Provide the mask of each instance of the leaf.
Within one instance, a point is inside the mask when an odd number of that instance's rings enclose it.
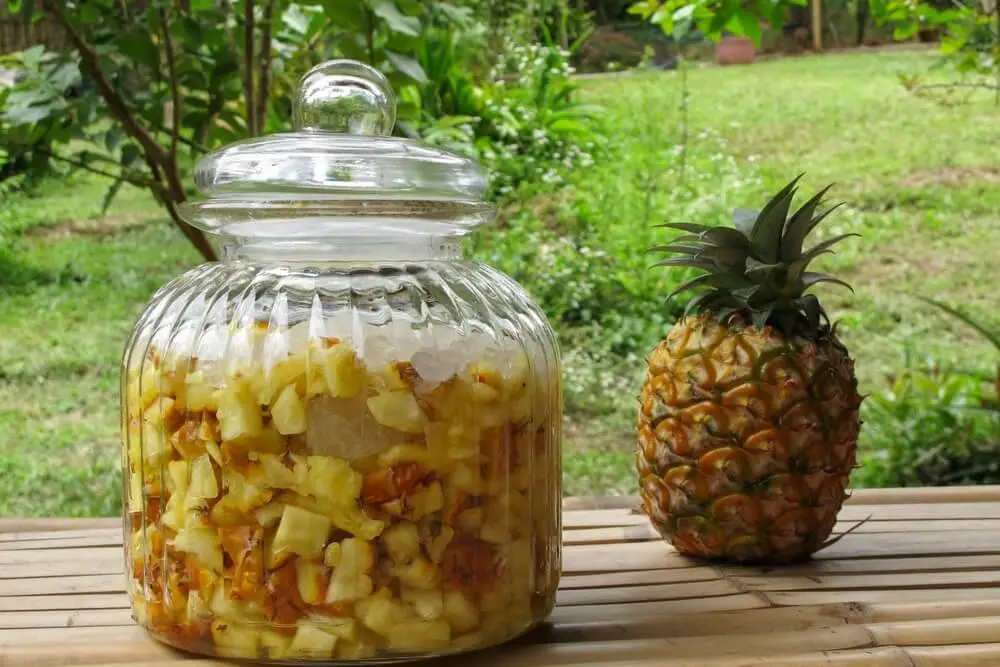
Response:
[[[667,301],[671,300],[681,293],[693,289],[710,284],[713,276],[710,274],[704,274],[687,281],[678,286],[667,295]]]
[[[820,283],[830,283],[839,285],[845,287],[853,293],[854,291],[852,286],[840,279],[823,273],[807,272],[802,275],[802,282],[806,289]]]
[[[801,255],[802,246],[807,235],[815,228],[816,224],[832,212],[836,207],[829,210],[818,218],[814,218],[815,209],[832,186],[832,184],[822,189],[799,208],[788,221],[783,232],[779,257],[784,261],[789,262],[798,259]]]
[[[981,334],[1000,352],[1000,331],[991,331],[984,325],[975,320],[967,314],[944,303],[930,298],[919,295],[914,295],[919,299],[934,306],[958,319]]]
[[[418,61],[408,56],[392,51],[386,50],[386,57],[396,70],[404,74],[415,81],[422,84],[428,83],[428,79],[423,69]]]
[[[754,243],[754,247],[762,259],[769,262],[777,261],[780,244],[780,238],[790,205],[798,182],[804,174],[800,174],[767,202],[756,221],[750,237]]]
[[[692,233],[699,234],[714,228],[708,226],[689,223],[666,223],[656,226],[660,227],[674,229]]]
[[[420,21],[417,17],[407,16],[401,13],[393,0],[382,0],[374,6],[374,11],[375,15],[383,19],[392,31],[415,37],[419,37],[421,25]]]
[[[106,192],[102,201],[101,214],[102,216],[106,214],[122,186],[125,181],[122,179],[116,179],[111,185]]]
[[[739,33],[751,39],[758,48],[761,46],[762,34],[760,23],[760,19],[752,12],[748,10],[742,9],[736,13],[735,17],[740,29]]]
[[[137,161],[141,159],[141,153],[139,149],[136,145],[130,143],[123,146],[121,151],[120,162],[122,168],[126,169],[134,165]]]
[[[861,237],[856,233],[846,233],[832,238],[822,242],[812,247],[804,253],[800,258],[810,262],[820,255],[830,251],[831,247],[843,240],[850,237]]]
[[[714,262],[687,257],[676,257],[659,261],[652,266],[659,267],[685,267],[702,269],[708,271],[716,270],[717,265]]]

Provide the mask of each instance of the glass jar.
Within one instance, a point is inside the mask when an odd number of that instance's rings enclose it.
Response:
[[[381,73],[353,61],[332,61],[311,70],[300,83],[294,110],[296,132],[240,142],[202,158],[195,171],[203,199],[181,211],[190,223],[219,237],[223,261],[197,266],[159,290],[140,317],[123,356],[122,391],[125,550],[128,590],[135,619],[157,639],[183,649],[210,655],[289,662],[417,658],[475,649],[509,640],[542,621],[553,607],[560,567],[560,456],[561,388],[557,344],[543,314],[513,280],[486,265],[461,259],[460,236],[491,218],[483,174],[471,160],[389,135],[396,111],[393,93]]]

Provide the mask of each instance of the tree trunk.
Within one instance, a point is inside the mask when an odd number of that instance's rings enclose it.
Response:
[[[856,15],[856,45],[859,46],[863,45],[869,16],[869,0],[857,0]]]

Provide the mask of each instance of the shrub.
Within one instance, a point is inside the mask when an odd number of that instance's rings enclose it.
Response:
[[[909,365],[895,377],[890,389],[868,397],[863,406],[864,429],[861,468],[853,475],[854,482],[860,486],[931,486],[1000,483],[1000,423],[996,416],[980,409],[981,379],[976,376],[943,371],[931,365],[919,370]]]

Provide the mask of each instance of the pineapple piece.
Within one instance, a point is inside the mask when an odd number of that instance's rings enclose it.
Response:
[[[358,360],[352,348],[347,343],[337,343],[331,347],[321,351],[322,356],[321,367],[328,394],[336,398],[353,398],[359,395],[368,383],[364,367]]]
[[[482,525],[480,529],[480,538],[484,541],[500,545],[509,543],[512,538],[510,528],[506,521],[501,518],[490,516]]]
[[[414,618],[414,613],[405,605],[392,599],[391,594],[388,589],[383,589],[380,593],[366,598],[358,602],[355,607],[357,616],[363,625],[381,636],[388,638],[393,628],[398,622]]]
[[[285,435],[305,433],[307,424],[305,406],[297,391],[296,387],[290,384],[283,389],[271,409],[271,415],[274,424],[280,434]]]
[[[443,598],[441,589],[435,588],[436,589],[427,590],[403,586],[401,589],[401,599],[410,605],[421,619],[428,620],[434,620],[442,617],[444,613]]]
[[[366,641],[360,640],[353,641],[344,641],[339,644],[337,655],[338,659],[345,660],[360,660],[373,657],[376,655],[378,649],[374,643]]]
[[[367,398],[367,406],[372,415],[378,423],[389,428],[406,433],[417,434],[423,433],[426,417],[412,394],[405,390],[396,390],[383,393]]]
[[[507,369],[507,373],[501,377],[501,384],[500,389],[505,401],[515,401],[529,393],[528,390],[528,383],[530,371],[528,358],[525,354],[521,353],[513,358]]]
[[[260,408],[252,393],[249,384],[243,379],[234,379],[229,384],[218,391],[216,397],[218,407],[217,411],[222,441],[231,441],[260,437],[263,433],[263,423]]]
[[[480,360],[469,365],[468,372],[474,381],[474,383],[481,383],[498,390],[502,389],[503,383],[501,374],[496,365],[491,362],[484,360]]]
[[[294,489],[297,483],[294,471],[286,466],[282,460],[282,456],[274,454],[257,454],[256,463],[248,474],[248,480],[257,486],[274,489]]]
[[[299,560],[296,565],[297,588],[302,599],[306,604],[313,605],[321,604],[325,596],[329,571],[327,567],[321,563]]]
[[[216,442],[209,440],[204,442],[206,451],[215,463],[221,467],[223,462],[221,450],[219,446]]]
[[[355,503],[347,507],[339,506],[324,500],[320,500],[290,492],[285,492],[278,497],[283,503],[296,506],[327,517],[338,529],[346,531],[364,540],[371,540],[380,535],[385,526],[385,522],[369,518]]]
[[[170,544],[177,550],[191,554],[198,560],[200,565],[215,572],[223,572],[223,556],[221,544],[218,533],[215,529],[201,524],[193,524],[188,521],[186,527],[178,532]]]
[[[214,469],[208,455],[204,454],[192,462],[191,466],[190,481],[188,485],[184,507],[186,510],[207,507],[207,501],[216,498],[220,492]]]
[[[259,403],[265,406],[272,403],[277,395],[280,401],[280,395],[290,387],[294,388],[299,387],[304,390],[307,365],[306,354],[300,354],[292,355],[276,363],[263,375],[261,387],[258,394]],[[272,413],[275,409],[272,404]]]
[[[446,548],[453,538],[455,534],[455,530],[451,527],[447,525],[442,525],[438,535],[429,539],[427,546],[427,550],[432,562],[439,564],[442,562]]]
[[[296,632],[285,657],[291,657],[315,659],[332,658],[339,638],[334,635],[330,634],[307,620],[299,620]]]
[[[356,500],[360,495],[363,482],[363,477],[351,468],[350,464],[342,459],[325,456],[293,456],[296,483],[294,488],[300,494],[328,501],[336,505],[356,507]]]
[[[484,520],[484,511],[482,507],[473,507],[460,512],[456,520],[456,526],[463,531],[473,533],[480,529]]]
[[[409,497],[409,503],[411,510],[408,517],[414,520],[418,520],[428,515],[441,510],[444,506],[444,496],[440,482],[435,481],[429,485],[420,489]]]
[[[142,460],[149,469],[158,469],[169,456],[171,449],[168,438],[159,424],[143,421],[141,428],[141,438],[137,438],[130,443],[130,458],[134,461]]]
[[[342,559],[342,548],[339,542],[331,542],[326,548],[323,561],[325,565],[332,568],[338,566]]]
[[[197,590],[191,590],[188,595],[186,613],[188,621],[192,623],[202,621],[206,621],[212,619],[212,612]]]
[[[265,528],[269,528],[279,521],[284,511],[284,505],[277,502],[273,502],[259,508],[254,512],[259,525]]]
[[[482,493],[483,489],[483,485],[478,466],[472,465],[466,463],[462,463],[455,466],[454,470],[448,479],[449,487],[458,491],[462,491],[471,495],[478,495]]]
[[[307,617],[309,622],[327,633],[335,636],[339,639],[345,641],[357,641],[359,638],[358,623],[355,619],[347,617],[332,616],[323,614],[311,614]]]
[[[169,461],[167,465],[168,471],[168,488],[173,493],[178,493],[183,494],[187,491],[189,477],[191,468],[189,462],[184,460]]]
[[[433,563],[419,556],[405,565],[398,565],[393,568],[393,572],[404,585],[423,590],[437,589],[441,583],[441,576],[440,569]]]
[[[288,504],[284,509],[281,519],[273,540],[268,558],[268,568],[275,568],[286,562],[294,553],[308,559],[320,558],[327,543],[331,525],[328,518]]]
[[[204,372],[199,370],[187,374],[185,378],[185,394],[187,409],[193,412],[206,411],[215,412],[218,408],[215,397],[217,388],[207,380]]]
[[[211,634],[217,652],[223,657],[236,658],[253,658],[257,657],[258,641],[258,633],[256,628],[249,627],[222,619],[217,619],[211,623]]]
[[[129,490],[128,501],[128,505],[130,513],[138,513],[143,505],[144,499],[142,478],[136,472],[128,472],[128,486]]]
[[[273,491],[253,484],[237,471],[231,468],[223,468],[222,478],[226,491],[216,507],[223,504],[230,510],[240,513],[248,513],[268,503],[273,498]]]
[[[160,520],[162,524],[177,532],[183,528],[186,522],[186,515],[185,511],[186,497],[184,492],[175,491],[170,497],[161,515]]]
[[[455,634],[462,634],[477,629],[480,624],[480,612],[474,600],[460,590],[448,588],[443,591],[443,605],[444,615]]]
[[[408,563],[420,554],[419,534],[415,524],[407,522],[396,524],[385,530],[382,536],[383,543],[386,547],[393,562],[400,564]]]
[[[415,619],[395,623],[388,634],[390,648],[397,650],[420,651],[431,651],[443,648],[449,644],[451,637],[451,628],[446,620],[432,620]]]
[[[387,468],[397,463],[410,462],[422,463],[426,466],[430,463],[430,457],[428,449],[418,444],[408,443],[396,445],[384,452],[378,455],[378,460],[382,467]]]
[[[375,565],[375,549],[371,543],[355,538],[346,538],[340,543],[341,551],[340,562],[334,569],[327,592],[325,600],[327,604],[358,601],[371,595],[373,588],[373,583],[370,575]]]
[[[473,402],[477,404],[495,404],[501,399],[501,391],[488,384],[481,382],[474,382],[471,387],[471,397]]]
[[[274,631],[261,629],[260,631],[260,643],[265,652],[267,657],[274,660],[283,660],[289,657],[289,650],[293,640],[292,638]]]

